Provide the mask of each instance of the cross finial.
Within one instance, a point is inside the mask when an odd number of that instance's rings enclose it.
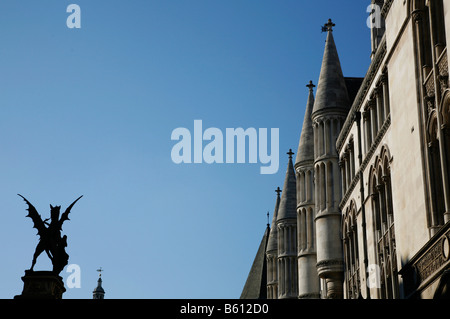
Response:
[[[322,29],[322,32],[333,31],[333,28],[335,25],[330,18],[327,23],[326,23]]]
[[[103,270],[101,266],[98,270],[97,268],[97,272],[99,272],[99,277],[101,277],[101,272],[103,272]]]
[[[292,152],[292,150],[291,148],[287,154],[289,155],[289,159],[292,159],[292,157],[295,153]]]
[[[280,196],[280,194],[282,191],[279,186],[275,191],[277,194],[277,196]]]
[[[311,90],[309,91],[313,91],[313,89],[315,86],[311,80],[310,83],[305,87],[307,87]]]

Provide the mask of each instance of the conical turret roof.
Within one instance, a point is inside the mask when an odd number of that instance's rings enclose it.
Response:
[[[269,236],[267,247],[266,251],[268,252],[272,251],[276,251],[278,246],[277,243],[277,236],[278,238],[277,232],[277,228],[276,224],[278,213],[280,202],[281,200],[280,195],[281,191],[279,187],[276,189],[277,195],[275,207],[271,226],[271,230]]]
[[[278,222],[284,219],[297,219],[296,206],[297,206],[296,193],[296,180],[295,173],[293,165],[292,156],[294,154],[291,149],[287,154],[289,155],[289,160],[285,179],[284,183],[283,194],[282,194],[278,211],[277,222]]]
[[[332,109],[337,110],[341,110],[348,112],[350,105],[349,97],[338,54],[333,35],[333,30],[332,28],[334,25],[330,19],[324,28],[328,33],[325,48],[315,101],[312,116],[319,115],[321,111]]]
[[[311,117],[314,105],[314,96],[313,89],[315,86],[311,81],[307,86],[309,89],[309,95],[306,108],[302,129],[298,148],[296,160],[296,164],[307,161],[314,161],[314,135],[312,121]]]
[[[266,228],[266,229],[262,239],[253,263],[240,297],[240,299],[267,299],[267,268],[266,251],[268,239],[269,235],[271,231],[269,225]]]

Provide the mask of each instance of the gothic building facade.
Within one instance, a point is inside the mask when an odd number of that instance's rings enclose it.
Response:
[[[279,188],[272,223],[265,233],[265,252],[258,269],[264,269],[264,293],[256,296],[256,289],[250,291],[251,281],[249,276],[242,297],[281,299],[289,298],[402,299],[412,298],[431,299],[450,298],[450,93],[447,43],[450,43],[450,0],[371,0],[381,9],[382,21],[372,27],[372,61],[365,78],[347,78],[343,75],[333,34],[334,25],[330,19],[325,26],[327,37],[320,75],[315,96],[313,83],[308,84],[309,96],[295,161],[290,150],[285,182],[281,194]]]

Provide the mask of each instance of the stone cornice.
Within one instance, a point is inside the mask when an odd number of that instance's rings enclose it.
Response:
[[[361,109],[367,95],[371,86],[386,55],[387,49],[386,36],[384,35],[379,47],[373,60],[366,75],[355,99],[344,124],[340,134],[336,142],[336,147],[339,153],[341,150],[354,122],[354,114]]]
[[[391,7],[394,0],[385,0],[384,3],[384,4],[381,10],[381,13],[384,18],[385,19],[386,19]]]
[[[316,266],[319,270],[319,268],[336,267],[344,267],[344,261],[341,259],[334,259],[330,260],[325,260],[317,262]]]
[[[447,222],[419,251],[419,252],[408,261],[399,272],[399,273],[404,279],[405,290],[406,298],[410,298],[419,293],[428,286],[450,266],[450,258],[449,254],[450,248],[450,222]]]
[[[296,163],[295,162],[294,168],[296,172],[297,173],[299,173],[301,171],[312,169],[314,168],[314,160],[303,160]]]
[[[339,156],[338,155],[330,154],[326,154],[319,156],[315,159],[314,164],[314,166],[319,163],[332,161],[333,160],[339,160]]]

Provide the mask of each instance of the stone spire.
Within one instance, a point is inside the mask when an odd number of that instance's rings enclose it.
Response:
[[[248,276],[242,292],[240,298],[241,299],[267,299],[267,265],[266,254],[267,244],[270,233],[270,227],[268,224],[260,244],[256,255]]]
[[[276,222],[277,222],[278,209],[279,209],[281,189],[278,187],[275,191],[277,195],[270,232],[266,250],[267,266],[267,299],[277,299],[278,295],[278,270],[277,266],[278,252],[278,244],[277,237],[278,235]]]
[[[284,184],[283,195],[282,193],[277,219],[277,223],[284,219],[296,219],[296,184],[295,173],[292,158],[294,154],[291,148],[288,153],[289,157],[289,161],[285,179]]]
[[[291,149],[287,154],[289,155],[289,160],[284,185],[283,193],[281,197],[277,220],[278,242],[278,299],[297,299],[298,295],[297,250],[297,215],[296,208],[297,204],[296,193],[296,180],[292,157],[294,154]]]
[[[280,198],[282,190],[278,187],[275,191],[277,194],[276,202],[273,215],[271,227],[271,231],[269,236],[269,240],[267,246],[267,252],[277,251],[277,232],[276,225],[279,207],[281,198]]]
[[[295,167],[302,162],[309,162],[314,161],[314,137],[312,121],[311,117],[314,104],[314,93],[313,91],[315,86],[311,80],[307,86],[309,89],[309,96],[307,101],[306,110],[303,123],[297,154],[295,165]]]
[[[333,36],[333,24],[330,19],[325,26],[328,33],[319,81],[312,116],[314,135],[314,150],[315,154],[314,167],[315,191],[314,198],[315,220],[315,231],[318,237],[316,241],[317,249],[317,274],[322,279],[325,286],[326,298],[333,299],[343,299],[343,288],[344,268],[341,235],[341,212],[339,206],[339,199],[341,195],[341,177],[338,163],[339,159],[335,143],[341,127],[345,120],[350,107],[348,94]]]
[[[314,183],[314,131],[312,123],[311,115],[314,103],[314,99],[313,88],[315,87],[311,81],[307,86],[309,89],[309,95],[299,145],[295,167],[297,182],[297,210],[298,266],[298,299],[316,299],[320,298],[320,282],[316,267],[317,261],[316,245],[315,222]]]
[[[323,29],[328,32],[324,54],[322,64],[314,106],[312,113],[313,117],[314,117],[327,110],[341,110],[348,112],[350,105],[349,97],[340,62],[333,35],[333,28],[335,25],[330,19]]]
[[[100,269],[96,270],[99,272],[99,277],[97,287],[94,289],[93,294],[93,299],[104,299],[105,292],[103,288],[102,289],[102,285],[101,272],[103,271],[101,267]]]

